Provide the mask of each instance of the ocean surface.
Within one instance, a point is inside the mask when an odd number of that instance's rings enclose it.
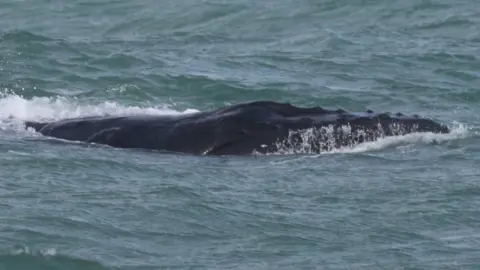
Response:
[[[0,269],[357,269],[480,269],[480,0],[424,0],[389,1],[372,0],[226,1],[222,0],[138,1],[115,0],[13,0],[0,3]],[[49,139],[23,128],[22,120],[50,120],[89,115],[154,114],[184,114],[252,100],[274,100],[302,106],[316,106],[353,111],[373,110],[417,114],[435,119],[451,127],[452,133],[444,135],[421,133],[385,139],[325,153],[285,153],[245,157],[208,157],[97,147]]]

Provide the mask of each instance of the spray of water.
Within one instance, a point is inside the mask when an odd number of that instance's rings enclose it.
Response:
[[[24,129],[23,122],[27,120],[34,121],[50,121],[74,117],[90,116],[95,115],[121,115],[144,114],[169,115],[191,113],[199,111],[194,109],[188,109],[184,111],[177,111],[170,108],[166,105],[154,107],[123,106],[114,102],[107,101],[97,104],[83,104],[79,101],[73,98],[57,97],[35,97],[30,100],[18,95],[9,93],[2,93],[0,96],[0,130],[8,130],[13,129],[20,132]]]
[[[318,149],[322,149],[321,154],[348,153],[358,153],[378,150],[401,145],[422,143],[426,144],[439,143],[446,141],[465,138],[471,135],[467,126],[456,122],[451,128],[451,132],[447,134],[440,134],[429,132],[419,132],[407,134],[398,133],[398,135],[390,136],[384,136],[380,133],[372,134],[367,131],[359,131],[354,134],[349,126],[343,126],[342,131],[345,138],[346,144],[337,148],[336,145],[334,127],[327,127],[319,130],[313,129],[309,129],[292,132],[287,140],[277,142],[276,146],[278,150],[267,154],[268,155],[314,154],[318,154]],[[372,140],[359,143],[361,137],[369,136]],[[323,140],[317,140],[320,135]]]

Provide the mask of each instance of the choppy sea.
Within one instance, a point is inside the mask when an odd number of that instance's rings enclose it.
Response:
[[[387,1],[373,0],[226,1],[222,0],[138,1],[115,0],[13,0],[0,3],[0,269],[343,269],[480,269],[480,1],[426,0]],[[114,114],[179,114],[205,110],[252,100],[270,100],[354,111],[374,110],[417,114],[436,119],[454,130],[448,135],[416,134],[390,138],[320,154],[290,154],[244,157],[214,157],[165,154],[59,142],[22,129],[22,120],[51,120],[77,116]]]

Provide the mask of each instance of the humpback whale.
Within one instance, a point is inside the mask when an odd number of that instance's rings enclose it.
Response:
[[[72,118],[50,122],[25,121],[25,128],[31,128],[46,136],[72,141],[101,144],[119,148],[127,148],[146,149],[202,155],[248,155],[258,153],[262,154],[273,153],[282,149],[307,149],[311,154],[369,141],[373,141],[386,136],[403,135],[416,132],[450,133],[449,128],[434,120],[416,115],[409,116],[401,113],[380,113],[369,110],[362,112],[348,112],[341,109],[331,110],[320,107],[298,107],[288,103],[281,103],[270,101],[255,101],[220,108],[208,111],[177,115],[139,115],[117,116],[95,116]]]

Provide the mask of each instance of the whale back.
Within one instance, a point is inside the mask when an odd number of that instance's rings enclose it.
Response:
[[[401,114],[377,113],[372,111],[360,112],[348,112],[340,109],[330,110],[319,107],[303,108],[294,106],[288,103],[280,103],[269,101],[257,101],[229,106],[209,111],[178,115],[142,115],[120,116],[102,116],[75,118],[46,123],[26,122],[26,127],[31,127],[44,135],[68,140],[90,142],[124,148],[140,148],[209,155],[246,155],[256,152],[263,153],[274,152],[286,147],[307,146],[310,151],[316,152],[377,139],[384,136],[402,135],[414,132],[424,132],[445,133],[449,132],[448,128],[431,119]]]

